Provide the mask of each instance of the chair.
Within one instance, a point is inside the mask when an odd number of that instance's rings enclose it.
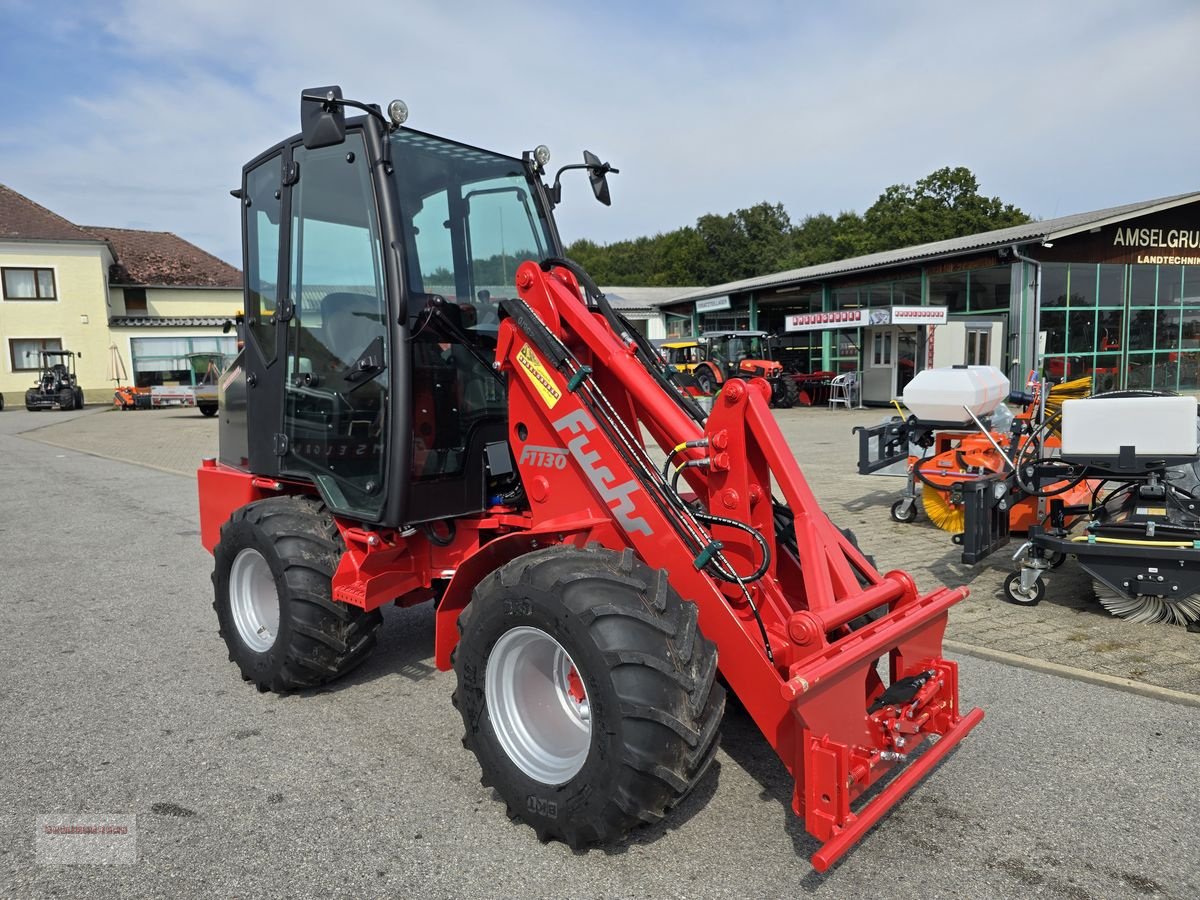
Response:
[[[829,383],[830,390],[828,404],[831,409],[840,404],[847,409],[851,409],[853,405],[854,395],[857,383],[857,372],[847,372],[835,376]]]

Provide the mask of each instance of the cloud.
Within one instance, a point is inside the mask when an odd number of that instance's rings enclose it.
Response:
[[[958,3],[825,5],[704,0],[680,6],[612,2],[603,9],[562,5],[543,18],[532,18],[528,5],[489,3],[265,3],[126,0],[99,8],[82,4],[50,17],[45,26],[65,48],[76,47],[91,77],[68,86],[48,85],[53,101],[21,110],[37,140],[0,140],[4,181],[75,221],[172,230],[235,262],[238,258],[237,207],[228,196],[246,159],[298,129],[298,91],[310,85],[341,82],[348,96],[385,103],[395,95],[410,103],[413,127],[514,154],[544,141],[555,151],[551,167],[577,161],[584,146],[619,167],[611,210],[593,203],[582,177],[567,182],[558,215],[564,238],[620,239],[679,227],[708,212],[725,212],[764,200],[783,202],[795,220],[808,213],[867,207],[889,183],[911,182],[943,165],[967,165],[986,190],[1043,217],[1195,189],[1194,159],[1200,127],[1181,105],[1200,74],[1192,36],[1200,32],[1200,9],[1186,2],[1155,4],[1154,15],[1133,15],[1125,3],[1010,3],[1001,8]],[[0,0],[15,15],[33,16],[32,8]]]

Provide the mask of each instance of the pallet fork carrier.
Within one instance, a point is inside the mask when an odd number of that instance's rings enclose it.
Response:
[[[488,600],[489,585],[522,585],[512,567],[561,547],[563,554],[607,553],[621,572],[652,570],[658,586],[647,594],[645,610],[626,613],[651,623],[670,594],[694,606],[703,642],[713,641],[720,673],[795,779],[792,807],[821,845],[811,859],[819,872],[833,864],[949,753],[984,715],[959,706],[957,665],[941,655],[949,608],[967,596],[967,589],[942,587],[923,595],[904,571],[880,573],[821,509],[769,408],[770,386],[765,380],[730,381],[707,416],[676,387],[652,348],[621,320],[581,268],[563,258],[556,237],[545,259],[522,262],[515,274],[516,295],[503,299],[493,358],[507,397],[504,440],[487,448],[489,471],[519,479],[522,490],[491,498],[485,509],[432,527],[328,514],[311,528],[344,547],[331,578],[330,601],[360,617],[390,603],[436,602],[435,660],[440,669],[457,668],[462,702],[466,638],[458,630]],[[218,556],[218,607],[222,600],[222,543],[254,525],[253,508],[282,495],[315,496],[331,507],[321,481],[281,471],[263,473],[226,456],[199,469],[202,540]],[[598,838],[571,830],[569,808],[531,794],[529,802],[504,798],[540,833],[580,844]],[[575,650],[566,690],[571,697],[603,693]],[[686,491],[648,455],[642,434],[649,434],[691,490]],[[367,130],[373,149],[388,136],[375,113],[349,125]],[[421,328],[439,328],[446,300],[431,296]],[[531,195],[542,205],[548,192],[527,160]],[[704,737],[676,727],[687,749],[704,750]],[[614,665],[645,662],[645,653],[630,648]],[[407,339],[412,319],[400,319],[391,332]],[[265,689],[279,683],[261,681],[247,664],[242,673]],[[391,373],[393,389],[404,386],[405,373]],[[505,715],[520,716],[520,694]],[[638,816],[647,822],[670,806]],[[560,787],[544,778],[548,797]]]

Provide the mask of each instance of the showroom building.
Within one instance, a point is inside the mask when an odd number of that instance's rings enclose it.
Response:
[[[1058,218],[779,273],[688,292],[662,306],[669,336],[715,330],[763,330],[777,335],[779,358],[796,373],[861,371],[866,401],[886,403],[900,394],[913,373],[929,366],[963,363],[999,365],[1018,385],[1034,367],[1059,380],[1091,375],[1096,388],[1145,388],[1200,391],[1200,193],[1192,193]]]

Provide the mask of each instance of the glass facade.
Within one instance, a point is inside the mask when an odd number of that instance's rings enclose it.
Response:
[[[1045,333],[1045,367],[1049,376],[1066,380],[1087,376],[1093,378],[1093,390],[1134,389],[1193,391],[1200,389],[1200,266],[1075,263],[1047,263],[1042,265],[1040,330]]]
[[[139,387],[164,386],[192,386],[198,384],[208,369],[208,359],[193,354],[221,354],[231,358],[237,353],[237,339],[233,336],[213,336],[209,337],[173,337],[131,338],[131,352],[134,383]]]
[[[823,370],[824,361],[825,340],[821,332],[787,332],[786,327],[786,316],[799,312],[822,312],[824,291],[807,289],[803,291],[774,296],[757,306],[757,328],[778,336],[773,346],[774,358],[782,363],[786,371],[805,374]]]
[[[902,355],[920,369],[935,359],[997,366],[1018,382],[1037,361],[1052,380],[1091,379],[1093,391],[1131,389],[1200,392],[1200,254],[1200,203],[1190,202],[1151,208],[1143,215],[1116,222],[1098,217],[1095,226],[1080,225],[1079,216],[1062,223],[1067,230],[1040,241],[1028,238],[1019,245],[965,250],[960,255],[931,259],[910,258],[890,271],[871,273],[843,271],[824,280],[800,281],[766,291],[751,308],[749,325],[777,335],[779,356],[795,372],[867,370],[901,365],[899,348],[885,349],[886,338],[859,327],[839,327],[839,323],[858,325],[854,312],[901,306],[944,306],[952,328],[935,345],[929,330],[897,328],[893,337],[915,344]],[[789,314],[833,313],[817,331],[786,332]],[[732,294],[734,309],[748,296]],[[746,327],[739,318],[722,326]]]

